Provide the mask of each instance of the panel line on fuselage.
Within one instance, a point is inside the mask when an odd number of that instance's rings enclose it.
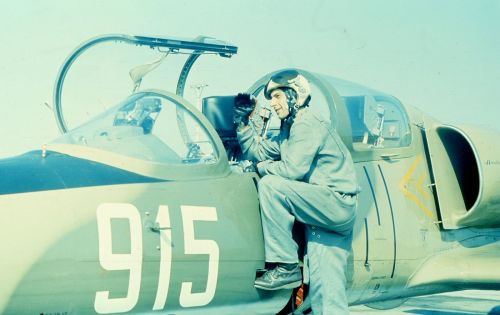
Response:
[[[393,266],[391,276],[391,278],[393,278],[395,273],[396,259],[397,249],[396,244],[397,246],[396,239],[396,233],[394,215],[392,203],[390,196],[385,178],[385,177],[381,168],[380,164],[377,164],[378,168],[382,177],[382,178],[387,195],[390,209],[392,222],[393,232],[394,237],[393,238],[394,253],[393,262]]]
[[[381,225],[379,209],[377,200],[373,186],[369,175],[367,170],[366,166],[363,166],[364,171],[368,181],[372,195],[374,202],[377,214],[377,219],[379,227]]]
[[[364,262],[365,267],[368,267],[369,265],[369,232],[367,218],[364,218],[365,230],[366,241],[365,264]]]

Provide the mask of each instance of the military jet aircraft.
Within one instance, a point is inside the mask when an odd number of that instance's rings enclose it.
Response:
[[[299,290],[262,291],[253,288],[257,270],[264,267],[264,249],[257,188],[259,177],[240,155],[232,120],[233,96],[210,96],[203,99],[202,112],[183,98],[187,77],[197,57],[207,53],[228,57],[237,53],[237,46],[204,36],[193,40],[125,35],[103,35],[81,44],[64,62],[57,79],[54,92],[54,111],[62,136],[36,150],[0,161],[0,251],[1,255],[0,314],[150,314],[154,313],[177,314],[189,313],[212,314],[300,314],[308,312],[310,305],[306,287]],[[348,264],[348,298],[351,305],[364,304],[380,310],[395,307],[411,296],[467,289],[500,290],[500,155],[500,138],[498,133],[473,127],[444,124],[384,93],[322,74],[299,70],[311,82],[313,99],[311,109],[329,118],[352,153],[361,187],[353,251]],[[130,73],[134,83],[132,94],[83,124],[68,128],[62,98],[65,77],[78,57],[101,43],[116,43],[157,50],[161,58],[150,64],[136,66]],[[188,54],[175,89],[141,89],[141,80],[168,55]],[[248,89],[265,109],[262,89],[272,72],[259,79]],[[264,134],[276,132],[277,118],[272,116]]]

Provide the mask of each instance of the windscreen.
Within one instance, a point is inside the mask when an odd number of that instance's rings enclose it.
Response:
[[[172,164],[212,164],[217,162],[218,158],[214,143],[202,123],[175,98],[164,94],[153,92],[140,92],[133,95],[87,122],[65,134],[53,142],[58,143],[67,143],[91,147],[144,160]]]

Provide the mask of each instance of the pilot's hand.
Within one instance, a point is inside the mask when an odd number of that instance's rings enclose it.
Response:
[[[256,172],[256,168],[255,163],[249,160],[243,160],[238,163],[238,166],[241,168],[242,172]]]
[[[256,105],[257,101],[254,96],[246,93],[239,93],[234,100],[234,108],[233,117],[234,123],[238,126],[244,125],[248,125],[249,117],[254,110]]]
[[[258,162],[255,166],[255,172],[261,177],[263,176],[262,169],[262,168],[264,165],[264,161],[262,161]]]

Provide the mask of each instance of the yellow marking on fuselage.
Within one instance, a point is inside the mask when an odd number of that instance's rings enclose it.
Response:
[[[407,185],[416,169],[421,162],[423,158],[423,155],[419,155],[408,171],[402,179],[400,183],[400,189],[404,194],[405,196],[414,202],[431,218],[433,218],[433,214],[432,211],[427,208],[419,199],[419,198],[408,190]]]
[[[426,191],[424,190],[423,186],[423,182],[426,177],[426,174],[424,173],[422,173],[417,183],[417,189],[426,199],[430,200],[431,198],[430,194]]]

